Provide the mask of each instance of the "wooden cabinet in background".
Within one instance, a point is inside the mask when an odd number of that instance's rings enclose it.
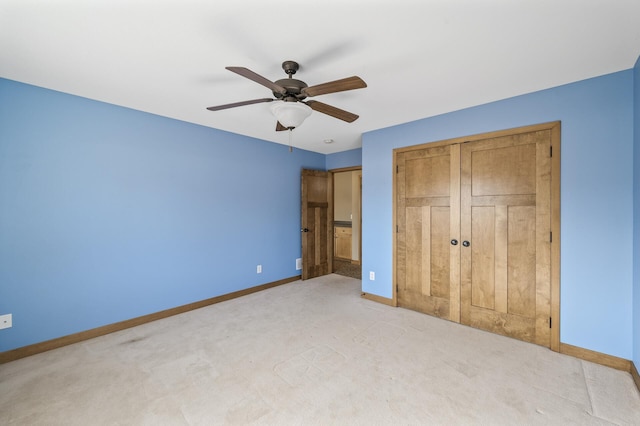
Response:
[[[352,254],[352,229],[349,227],[335,226],[334,251],[334,257],[351,260]]]

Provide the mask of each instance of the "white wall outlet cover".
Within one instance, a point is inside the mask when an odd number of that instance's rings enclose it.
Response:
[[[6,314],[0,316],[0,329],[11,328],[12,326],[12,314]]]
[[[301,258],[297,258],[296,261],[296,270],[301,270],[302,268],[302,260]]]
[[[375,281],[375,272],[371,271],[369,273],[369,280],[373,281],[374,279]]]

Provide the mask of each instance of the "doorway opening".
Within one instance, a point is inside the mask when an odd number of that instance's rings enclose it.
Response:
[[[350,168],[330,170],[333,181],[333,263],[332,272],[341,275],[361,279],[362,215],[362,167],[352,167]]]

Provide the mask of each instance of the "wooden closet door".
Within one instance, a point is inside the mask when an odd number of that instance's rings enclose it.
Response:
[[[545,346],[550,346],[551,250],[551,162],[550,158],[551,130],[542,130],[464,143],[461,149],[461,263],[461,322],[471,326]]]
[[[459,276],[459,266],[460,245],[451,245],[451,239],[458,238],[459,226],[459,178],[460,145],[449,145],[398,153],[396,159],[397,168],[396,185],[397,190],[396,211],[397,228],[396,265],[397,299],[398,305],[435,316],[459,322],[460,309]]]

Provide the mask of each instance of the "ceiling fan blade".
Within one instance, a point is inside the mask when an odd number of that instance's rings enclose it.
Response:
[[[302,89],[302,93],[310,97],[315,96],[332,93],[356,89],[367,87],[367,84],[360,78],[356,76],[350,77],[330,82],[312,86]]]
[[[281,86],[276,84],[256,73],[246,68],[242,67],[226,67],[227,70],[231,71],[262,85],[277,93],[284,94],[286,93],[286,89]]]
[[[211,111],[215,111],[227,109],[241,106],[259,103],[270,102],[275,99],[269,98],[260,98],[262,99],[257,99],[239,102],[221,105],[217,106],[207,107],[206,109]]]
[[[284,131],[289,129],[284,126],[278,121],[276,127],[276,131]]]
[[[314,110],[328,115],[350,123],[354,121],[360,117],[355,114],[349,112],[332,106],[321,102],[311,100],[311,101],[304,102]]]

